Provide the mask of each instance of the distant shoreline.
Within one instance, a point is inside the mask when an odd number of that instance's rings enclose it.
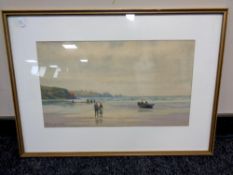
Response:
[[[41,95],[43,100],[46,99],[65,99],[69,99],[88,98],[95,98],[104,97],[108,98],[113,97],[111,98],[118,97],[124,97],[131,98],[129,97],[135,98],[133,97],[147,98],[151,97],[164,98],[172,98],[170,97],[177,98],[191,98],[191,96],[185,95],[168,95],[160,96],[162,95],[140,96],[132,96],[124,95],[120,94],[114,95],[108,92],[103,92],[103,93],[90,90],[67,90],[69,89],[53,86],[47,86],[41,85]]]

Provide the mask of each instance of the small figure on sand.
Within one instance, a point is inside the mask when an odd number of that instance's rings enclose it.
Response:
[[[99,109],[99,113],[102,118],[103,116],[103,106],[101,102],[100,101]]]
[[[96,101],[94,104],[95,116],[96,120],[98,117],[103,117],[103,104],[100,102],[97,103]]]
[[[98,104],[96,101],[94,104],[95,116],[96,119],[98,116],[98,107],[99,109]]]

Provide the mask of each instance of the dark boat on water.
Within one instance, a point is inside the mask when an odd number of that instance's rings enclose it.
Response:
[[[153,104],[146,102],[138,102],[137,105],[138,103],[138,107],[143,108],[149,108],[150,109],[154,107],[154,104]]]

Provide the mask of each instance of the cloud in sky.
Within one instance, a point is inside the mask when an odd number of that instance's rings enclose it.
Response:
[[[191,95],[191,89],[195,41],[191,40],[182,40],[164,41],[97,41],[57,42],[37,42],[37,49],[39,64],[41,66],[46,66],[47,70],[44,77],[40,77],[41,85],[62,87],[72,90],[90,90],[100,92],[108,92],[114,94],[118,94],[135,96],[178,95]],[[70,50],[64,49],[61,45],[65,43],[70,43],[78,45],[78,49]],[[49,68],[49,65],[57,65],[61,70],[59,73],[57,78],[53,78],[55,68]],[[80,62],[81,59],[87,59],[88,63]]]

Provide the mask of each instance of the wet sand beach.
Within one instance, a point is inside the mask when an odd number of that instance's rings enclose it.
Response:
[[[102,104],[104,105],[103,113],[103,117],[95,118],[94,108],[94,104],[80,103],[68,104],[45,105],[43,106],[44,114],[44,121],[45,127],[93,127],[104,126],[109,127],[132,126],[187,126],[189,123],[189,108],[187,104],[182,102],[172,103],[160,103],[156,104],[154,108],[150,109],[145,109],[139,108],[135,102],[106,102]]]

